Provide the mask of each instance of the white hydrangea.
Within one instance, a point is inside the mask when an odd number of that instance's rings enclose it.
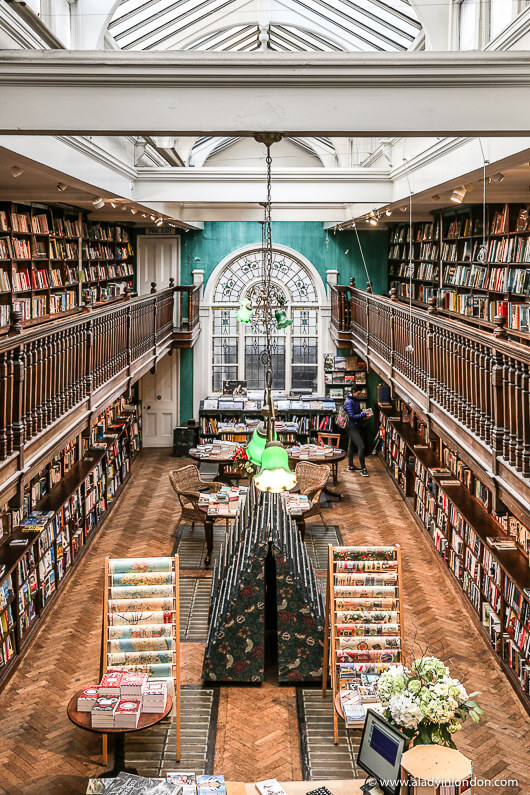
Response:
[[[378,693],[379,697],[384,704],[388,703],[391,697],[404,691],[406,687],[407,682],[404,670],[402,666],[396,666],[384,672],[380,677],[378,681]]]
[[[388,707],[394,721],[400,726],[407,729],[416,729],[423,718],[423,714],[414,700],[409,696],[404,693],[392,696],[389,702]]]

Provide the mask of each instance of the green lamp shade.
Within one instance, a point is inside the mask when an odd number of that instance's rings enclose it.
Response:
[[[293,323],[293,319],[288,319],[284,309],[280,309],[275,313],[275,317],[277,322],[277,329],[281,329],[285,328]]]
[[[273,493],[280,493],[288,490],[292,488],[296,485],[296,475],[290,471],[287,451],[281,442],[274,441],[267,443],[262,456],[260,473],[254,478],[255,487],[262,491]]]
[[[246,451],[248,459],[251,463],[257,466],[261,465],[262,457],[267,441],[265,429],[261,423],[254,431],[249,443],[247,446]]]
[[[252,310],[248,306],[249,302],[248,299],[242,299],[240,302],[240,309],[236,312],[236,317],[240,322],[247,323],[249,322],[252,314]]]

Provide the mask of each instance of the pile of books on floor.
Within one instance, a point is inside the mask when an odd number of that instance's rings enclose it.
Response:
[[[160,713],[164,711],[167,698],[167,684],[165,680],[150,680],[147,673],[137,673],[117,669],[113,669],[104,674],[100,684],[85,688],[78,697],[77,708],[78,712],[90,712],[92,728],[103,729],[110,728],[133,729],[137,727],[141,713]]]
[[[212,795],[226,795],[225,779],[223,775],[202,775],[196,776],[194,772],[168,772],[166,778],[145,777],[122,772],[115,778],[109,778],[89,779],[88,786],[86,791],[87,795]]]
[[[377,692],[377,681],[379,677],[377,674],[360,674],[351,672],[346,668],[340,669],[339,678],[339,690],[341,706],[347,728],[359,728],[363,726],[368,708],[379,712],[383,711]]]

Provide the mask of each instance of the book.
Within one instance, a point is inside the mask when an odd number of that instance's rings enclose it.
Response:
[[[278,779],[273,778],[273,779],[264,780],[256,783],[256,788],[261,795],[286,795],[286,793],[277,780]]]
[[[213,774],[209,775],[202,775],[197,778],[198,795],[210,795],[210,793],[217,793],[217,795],[226,795],[226,791],[224,775],[220,774]]]
[[[148,681],[148,674],[146,673],[127,672],[122,677],[120,683],[120,697],[136,697],[141,698],[143,692]]]
[[[114,714],[119,702],[118,696],[99,696],[95,702],[91,709],[91,724],[93,728],[114,728]]]
[[[176,772],[168,771],[166,775],[166,779],[169,783],[181,785],[182,787],[182,795],[196,795],[197,788],[196,787],[196,776],[194,772]]]
[[[167,696],[167,683],[163,680],[148,680],[144,688],[142,695],[142,711],[149,713],[158,713],[163,712],[166,704]]]

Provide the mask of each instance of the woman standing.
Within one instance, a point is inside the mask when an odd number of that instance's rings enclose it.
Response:
[[[349,422],[348,433],[349,437],[348,452],[348,471],[356,471],[357,467],[353,463],[353,459],[354,451],[357,450],[361,471],[362,477],[369,477],[365,462],[365,456],[364,429],[363,424],[370,415],[370,411],[361,409],[359,401],[359,397],[362,393],[362,389],[354,385],[346,397],[344,408],[349,417]]]

